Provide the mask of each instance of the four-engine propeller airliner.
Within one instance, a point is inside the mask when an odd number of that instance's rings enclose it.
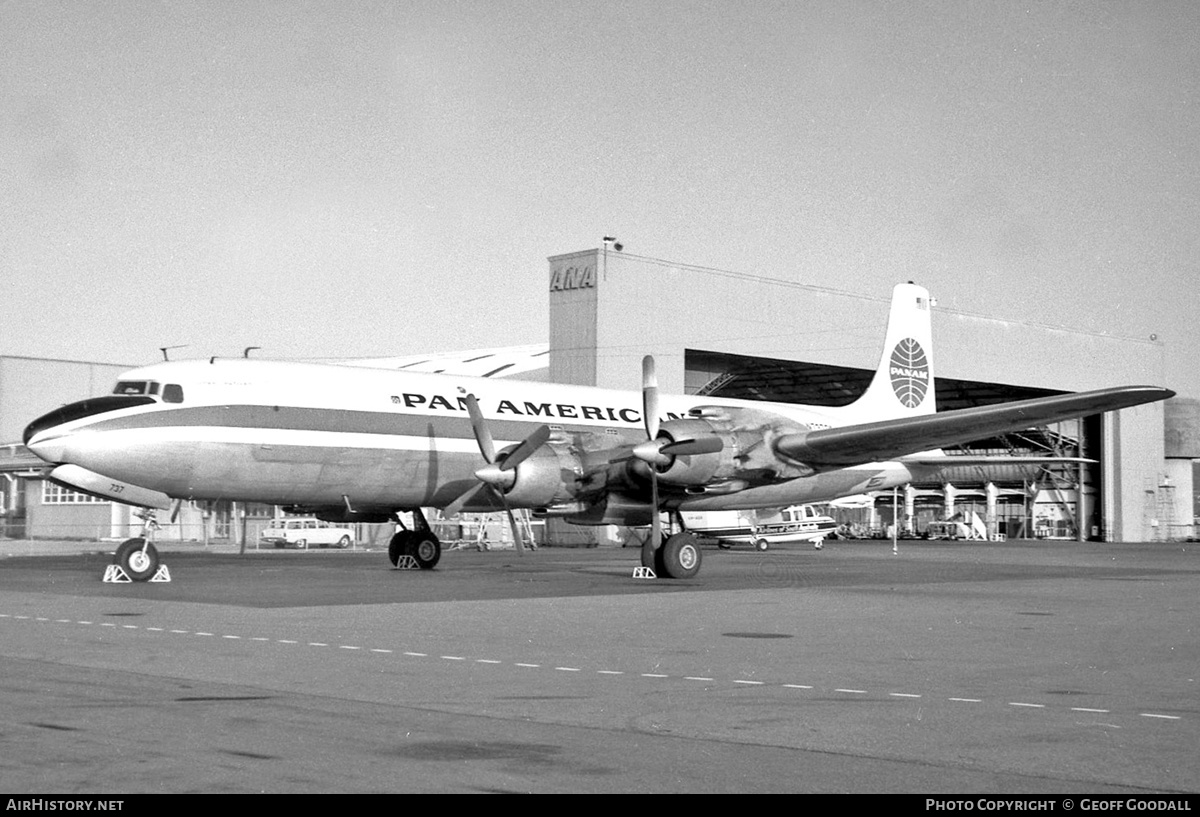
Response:
[[[767,508],[826,501],[933,477],[948,461],[958,466],[992,458],[946,457],[942,446],[1169,398],[1174,392],[1153,386],[1128,386],[935,413],[929,292],[909,282],[894,289],[883,355],[866,393],[849,406],[832,408],[658,393],[652,358],[643,359],[643,393],[544,383],[252,359],[163,362],[123,374],[113,394],[66,405],[30,423],[23,437],[28,448],[54,466],[49,478],[70,488],[135,505],[167,510],[176,500],[236,500],[287,506],[333,521],[399,522],[388,552],[393,563],[410,555],[422,569],[436,566],[442,549],[420,509],[479,512],[518,508],[580,524],[650,526],[641,563],[662,577],[691,578],[700,570],[701,550],[686,529],[662,539],[661,512]],[[148,580],[159,564],[152,544],[138,537],[119,547],[116,560],[134,580]],[[399,520],[404,512],[412,512],[413,530]]]

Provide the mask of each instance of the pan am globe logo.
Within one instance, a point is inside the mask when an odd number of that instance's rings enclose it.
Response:
[[[894,392],[901,404],[908,408],[916,408],[922,403],[929,388],[929,363],[923,348],[915,339],[905,338],[898,343],[892,353],[890,360],[890,377]]]

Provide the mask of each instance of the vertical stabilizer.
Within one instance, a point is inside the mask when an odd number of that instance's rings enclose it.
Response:
[[[897,285],[894,289],[883,350],[877,370],[866,393],[845,410],[853,415],[855,423],[931,414],[936,411],[929,292],[923,287],[908,283]]]

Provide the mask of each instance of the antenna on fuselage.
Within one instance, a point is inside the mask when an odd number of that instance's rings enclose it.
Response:
[[[163,347],[159,347],[163,355],[164,361],[169,362],[169,357],[168,353],[170,349],[171,350],[181,348],[185,348],[188,346],[186,344],[182,345],[178,345]]]
[[[249,346],[244,348],[243,358],[250,358],[250,352],[254,350],[259,350],[263,347],[255,346]]]

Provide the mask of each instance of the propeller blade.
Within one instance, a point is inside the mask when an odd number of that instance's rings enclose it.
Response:
[[[453,517],[459,514],[464,506],[470,503],[476,495],[481,491],[486,490],[488,486],[484,484],[477,484],[472,486],[443,509],[443,515],[446,517]]]
[[[652,518],[650,536],[643,542],[641,557],[643,567],[653,569],[655,565],[655,553],[661,545],[661,520],[658,507],[658,490],[657,471],[651,466]]]
[[[672,456],[695,455],[720,452],[723,448],[723,441],[718,437],[703,437],[697,439],[676,441],[663,446],[658,450],[660,454]]]
[[[474,434],[482,456],[489,465],[495,462],[496,456],[495,444],[478,405],[476,397],[470,393],[464,398],[471,421]]]
[[[671,458],[662,453],[663,442],[658,440],[649,440],[639,444],[632,449],[631,456],[652,466],[668,466],[671,462]]]
[[[552,433],[548,425],[543,424],[536,429],[505,457],[500,465],[501,470],[509,471],[514,469],[544,444],[548,441]]]
[[[516,550],[523,555],[524,543],[520,528],[506,497],[505,490],[512,487],[516,477],[512,472],[551,438],[552,432],[548,425],[540,425],[514,448],[498,461],[495,443],[474,395],[467,394],[464,400],[480,452],[486,464],[474,473],[480,484],[471,487],[443,509],[443,513],[448,516],[455,516],[481,492],[489,492],[500,501],[508,517]]]
[[[719,437],[705,437],[703,438],[666,442],[664,438],[644,442],[637,445],[630,451],[630,455],[620,459],[636,458],[651,465],[668,466],[675,456],[695,455],[720,452],[723,448],[723,443]]]
[[[654,357],[647,354],[643,359],[643,417],[648,440],[653,440],[657,437],[659,426],[659,407],[658,390]]]
[[[646,355],[643,359],[643,416],[648,442],[636,446],[632,452],[633,456],[649,464],[651,483],[651,506],[652,514],[650,535],[643,544],[641,558],[644,567],[654,569],[655,552],[661,547],[661,520],[659,512],[659,500],[657,464],[669,464],[669,458],[663,457],[657,440],[659,429],[659,397],[654,356]]]
[[[524,555],[524,547],[522,535],[514,514],[503,494],[500,492],[500,498],[508,518],[513,536],[514,545],[519,555]]]

